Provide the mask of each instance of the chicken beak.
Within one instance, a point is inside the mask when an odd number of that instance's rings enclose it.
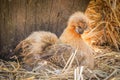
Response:
[[[76,32],[79,34],[83,34],[84,33],[84,29],[77,27],[76,28]]]

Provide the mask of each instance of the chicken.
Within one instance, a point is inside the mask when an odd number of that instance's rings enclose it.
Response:
[[[84,42],[81,36],[84,31],[87,27],[88,20],[86,16],[82,13],[81,12],[77,12],[70,17],[68,21],[68,25],[60,37],[60,39],[58,39],[58,38],[54,33],[42,31],[35,32],[33,33],[24,40],[19,43],[15,49],[15,53],[20,56],[18,57],[23,59],[21,60],[26,64],[33,68],[36,63],[38,64],[40,60],[45,60],[55,64],[63,68],[67,62],[70,56],[77,51],[76,53],[75,60],[73,62],[72,66],[78,66],[82,65],[87,66],[90,68],[93,68],[94,64],[93,50]]]
[[[25,64],[30,66],[31,68],[33,66],[35,62],[41,58],[44,54],[45,50],[45,48],[50,46],[56,43],[58,39],[56,35],[50,32],[40,31],[36,32],[34,32],[24,40],[19,43],[16,47],[14,51],[16,55],[17,55],[19,59],[22,59]],[[47,56],[46,54],[45,56]]]
[[[77,12],[72,15],[70,17],[68,21],[68,24],[66,28],[60,37],[60,40],[64,43],[70,45],[76,49],[80,50],[80,52],[81,50],[85,58],[84,62],[85,61],[84,63],[88,65],[89,67],[93,68],[94,66],[94,56],[93,55],[94,51],[89,47],[91,46],[88,46],[82,38],[82,36],[81,36],[86,28],[87,28],[88,23],[89,25],[89,20],[84,14],[80,12]]]

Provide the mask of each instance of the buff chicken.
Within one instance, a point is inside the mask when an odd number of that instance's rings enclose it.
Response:
[[[24,63],[32,68],[41,61],[44,60],[53,63],[58,66],[63,68],[66,64],[68,60],[73,53],[76,54],[75,57],[75,58],[72,64],[73,68],[76,64],[76,66],[82,66],[80,65],[86,66],[90,68],[93,68],[94,66],[94,58],[93,54],[94,52],[83,40],[81,36],[84,31],[87,27],[87,25],[89,21],[87,17],[82,13],[81,12],[77,12],[70,16],[67,26],[62,34],[59,39],[54,33],[44,31],[40,31],[34,32],[24,40],[22,41],[16,46],[15,51],[16,55],[18,55],[18,56]]]

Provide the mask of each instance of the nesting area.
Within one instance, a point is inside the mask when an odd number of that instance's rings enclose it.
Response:
[[[77,70],[76,78],[77,80],[80,75],[79,72],[81,69],[80,67],[73,67],[72,69],[70,64],[74,61],[72,60],[76,58],[72,53],[71,56],[74,56],[70,59],[68,61],[64,68],[60,68],[60,67],[55,65],[55,64],[42,60],[40,64],[39,62],[39,66],[34,67],[32,71],[29,71],[23,68],[23,67],[16,57],[17,62],[6,61],[0,60],[0,79],[3,80],[33,80],[37,79],[38,80],[46,80],[44,79],[51,80],[59,80],[57,79],[66,80],[74,80],[75,78],[75,70]],[[85,67],[83,69],[83,74],[82,72],[83,79],[88,80],[119,80],[120,78],[120,54],[117,52],[105,50],[101,49],[102,50],[97,50],[97,55],[95,57],[95,69],[93,70],[91,70]]]
[[[91,0],[85,13],[89,18],[90,20],[89,29],[85,32],[83,36],[82,36],[86,42],[87,43],[93,48],[95,52],[94,56],[95,62],[95,67],[94,69],[90,69],[85,66],[77,66],[77,62],[74,65],[74,67],[72,67],[73,65],[72,64],[74,61],[80,61],[76,59],[76,55],[79,54],[74,51],[73,53],[69,54],[69,58],[65,59],[64,57],[61,59],[66,60],[67,60],[66,64],[65,64],[62,69],[61,67],[46,60],[41,60],[39,64],[32,69],[31,71],[24,68],[26,66],[21,64],[24,64],[18,60],[17,56],[14,56],[15,61],[7,61],[0,59],[0,80],[120,80],[120,0]]]

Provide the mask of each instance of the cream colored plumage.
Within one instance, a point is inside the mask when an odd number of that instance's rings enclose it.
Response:
[[[89,20],[84,14],[80,12],[77,12],[72,15],[70,17],[68,21],[68,24],[64,31],[60,37],[60,40],[64,43],[69,45],[76,49],[80,50],[83,54],[81,55],[84,55],[85,60],[83,61],[85,66],[86,63],[89,67],[93,68],[94,66],[94,58],[93,54],[94,52],[90,46],[86,44],[84,40],[83,40],[81,35],[83,35],[77,32],[76,31],[76,30],[78,27],[83,30],[83,33],[85,29],[86,29],[89,22]]]
[[[78,49],[76,56],[77,60],[78,60],[79,64],[74,60],[73,64],[75,64],[72,66],[78,66],[82,65],[87,66],[90,68],[93,68],[94,66],[94,62],[93,51],[83,40],[81,36],[84,31],[87,27],[88,20],[86,16],[82,13],[80,12],[78,12],[69,17],[68,24],[66,28],[60,37],[60,39],[58,39],[56,35],[52,33],[48,32],[42,31],[35,32],[33,33],[24,40],[19,43],[15,50],[16,54],[20,54],[21,57],[23,57],[22,59],[24,63],[32,67],[36,64],[34,63],[42,59],[53,63],[61,67],[64,67],[71,54],[77,49]],[[63,58],[64,56],[64,60]]]

